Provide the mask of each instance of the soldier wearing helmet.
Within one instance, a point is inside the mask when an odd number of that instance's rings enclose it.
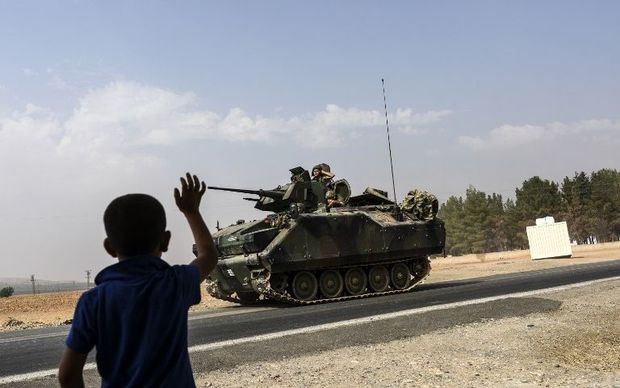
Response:
[[[327,187],[331,184],[331,180],[336,175],[330,171],[329,165],[323,163],[313,167],[312,172],[312,180],[324,183]]]
[[[325,197],[327,205],[327,208],[343,206],[343,203],[336,198],[333,185],[332,179],[335,175],[330,169],[329,165],[323,163],[313,167],[312,172],[312,180],[323,183],[327,190]]]

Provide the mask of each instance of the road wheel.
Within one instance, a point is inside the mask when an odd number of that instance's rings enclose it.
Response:
[[[293,279],[291,287],[292,287],[292,293],[294,297],[300,300],[307,301],[315,299],[317,294],[318,288],[318,283],[316,278],[314,274],[310,272],[306,271],[301,271],[296,274]]]
[[[367,285],[367,280],[365,272],[360,268],[355,267],[348,270],[345,274],[344,283],[345,281],[345,287],[348,294],[353,296],[362,294],[365,290]]]
[[[417,259],[412,262],[412,273],[415,279],[419,280],[423,278],[429,273],[430,269],[430,261],[426,258],[420,258],[422,259]]]
[[[320,276],[319,281],[319,285],[321,293],[324,297],[329,298],[335,298],[341,295],[344,287],[343,279],[339,271],[335,270],[325,270]]]
[[[411,273],[407,265],[403,263],[397,263],[392,266],[391,273],[391,279],[392,285],[394,289],[401,290],[405,289],[410,286],[411,280]]]
[[[271,288],[280,293],[284,292],[288,284],[287,277],[287,275],[283,273],[275,273],[277,274],[272,273],[270,276],[269,280],[269,284]]]
[[[378,265],[371,268],[368,275],[369,283],[371,289],[376,292],[382,292],[388,289],[390,280],[390,276],[389,272],[385,266]]]

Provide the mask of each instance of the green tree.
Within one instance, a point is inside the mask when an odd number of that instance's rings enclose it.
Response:
[[[515,191],[516,200],[508,199],[504,202],[502,196],[494,193],[488,196],[471,185],[467,190],[464,198],[452,196],[440,207],[438,216],[445,221],[447,231],[446,252],[453,255],[520,249],[526,249],[528,245],[526,234],[526,227],[534,224],[537,217],[553,216],[557,221],[566,220],[571,238],[581,243],[614,241],[620,239],[620,174],[617,170],[603,169],[592,173],[590,178],[585,172],[575,173],[573,178],[565,177],[560,188],[557,183],[535,176],[528,179]]]
[[[501,195],[494,193],[486,198],[488,213],[486,233],[487,247],[486,251],[503,251],[507,249],[508,243],[508,239],[506,219],[505,209],[502,197]]]
[[[618,171],[609,169],[602,169],[591,174],[591,199],[588,213],[593,222],[592,228],[598,242],[606,242],[620,239],[620,174]]]
[[[462,221],[463,215],[463,200],[454,196],[450,196],[446,202],[441,205],[437,216],[445,222],[446,230],[446,253],[453,255],[459,255],[465,253],[467,249],[464,240],[464,233]]]
[[[553,216],[556,218],[561,215],[561,196],[557,183],[547,180],[542,180],[539,176],[535,176],[525,181],[524,181],[521,187],[516,189],[516,196],[515,209],[519,230],[517,236],[517,243],[523,246],[527,246],[526,227],[535,223],[535,219],[547,216]]]
[[[489,210],[487,205],[486,194],[478,190],[471,185],[466,191],[466,195],[463,205],[463,225],[466,244],[469,252],[474,253],[482,253],[486,252],[487,246],[487,241],[489,225]]]
[[[481,253],[493,251],[501,251],[514,248],[515,231],[510,216],[514,214],[514,202],[508,199],[504,205],[502,196],[495,193],[488,195],[472,186],[466,190],[465,199],[452,196],[439,208],[438,217],[444,220],[447,232],[446,245],[446,252],[453,255],[458,255],[472,253]]]
[[[569,235],[580,244],[588,243],[592,236],[592,227],[593,221],[590,213],[588,209],[591,198],[591,183],[590,178],[583,172],[576,173],[572,180],[566,176],[562,183],[561,189],[562,201],[562,211],[564,218],[567,222]]]
[[[13,295],[14,291],[13,287],[8,286],[10,287],[5,287],[1,289],[0,290],[0,298],[2,298],[9,297]]]
[[[524,249],[528,246],[523,240],[520,231],[520,220],[516,208],[515,202],[510,198],[506,200],[504,207],[504,219],[506,235],[506,250]]]

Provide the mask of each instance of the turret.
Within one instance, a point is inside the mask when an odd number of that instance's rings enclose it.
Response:
[[[290,170],[291,174],[291,183],[283,185],[271,190],[257,189],[259,190],[233,188],[208,186],[209,189],[257,195],[259,199],[249,198],[243,198],[252,201],[256,201],[255,209],[274,212],[281,212],[291,210],[291,205],[296,204],[295,211],[310,212],[316,210],[319,204],[325,202],[325,186],[316,182],[310,181],[308,171],[299,166]]]

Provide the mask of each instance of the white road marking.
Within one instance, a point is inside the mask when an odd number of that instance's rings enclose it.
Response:
[[[8,376],[0,378],[0,384],[7,384],[25,381],[40,378],[57,375],[58,369],[51,369],[34,372],[16,375]],[[96,363],[89,363],[84,365],[84,370],[92,370],[96,369]]]
[[[459,307],[485,303],[512,298],[519,298],[583,287],[603,282],[620,280],[620,276],[609,278],[599,279],[566,285],[535,290],[464,301],[424,307],[377,315],[302,328],[283,331],[261,335],[200,345],[191,346],[188,350],[192,353],[223,348],[230,346],[253,342],[258,342],[295,335],[311,333],[344,327],[360,325],[366,323],[425,313],[432,311],[444,310]],[[43,377],[52,376],[57,374],[57,369],[49,369],[40,371],[22,374],[3,377],[0,378],[0,384],[6,384],[30,380]],[[90,370],[96,369],[96,363],[87,363],[83,369]]]
[[[459,307],[490,302],[512,298],[520,298],[527,297],[544,293],[560,291],[587,286],[598,283],[607,281],[620,280],[620,276],[609,278],[599,279],[567,285],[535,290],[502,295],[459,302],[436,305],[371,316],[295,329],[231,340],[222,341],[213,343],[193,346],[189,347],[190,353],[216,349],[251,342],[257,342],[294,335],[312,333],[332,329],[363,324],[376,321],[385,320],[406,316],[420,314],[433,311],[444,310]]]
[[[197,320],[205,318],[225,316],[232,315],[237,315],[257,312],[258,311],[264,311],[275,310],[275,307],[269,307],[247,308],[243,308],[243,310],[239,311],[239,307],[235,307],[235,311],[224,311],[201,313],[194,313],[197,315],[192,315],[187,319],[190,321]]]
[[[60,333],[55,333],[39,334],[22,336],[4,339],[0,339],[0,344],[15,342],[25,341],[32,340],[47,338],[58,337],[66,336],[68,332],[64,332]]]
[[[14,337],[10,338],[0,339],[0,344],[3,344],[15,342],[28,341],[40,339],[58,337],[66,337],[68,333],[68,327],[67,330],[62,332],[41,334],[26,335],[22,336]],[[242,311],[229,311],[210,313],[205,313],[193,315],[189,315],[188,321],[200,320],[206,318],[233,315],[243,314],[251,312],[259,311],[259,310],[246,310]],[[276,308],[262,308],[260,311],[263,311],[275,309]]]

